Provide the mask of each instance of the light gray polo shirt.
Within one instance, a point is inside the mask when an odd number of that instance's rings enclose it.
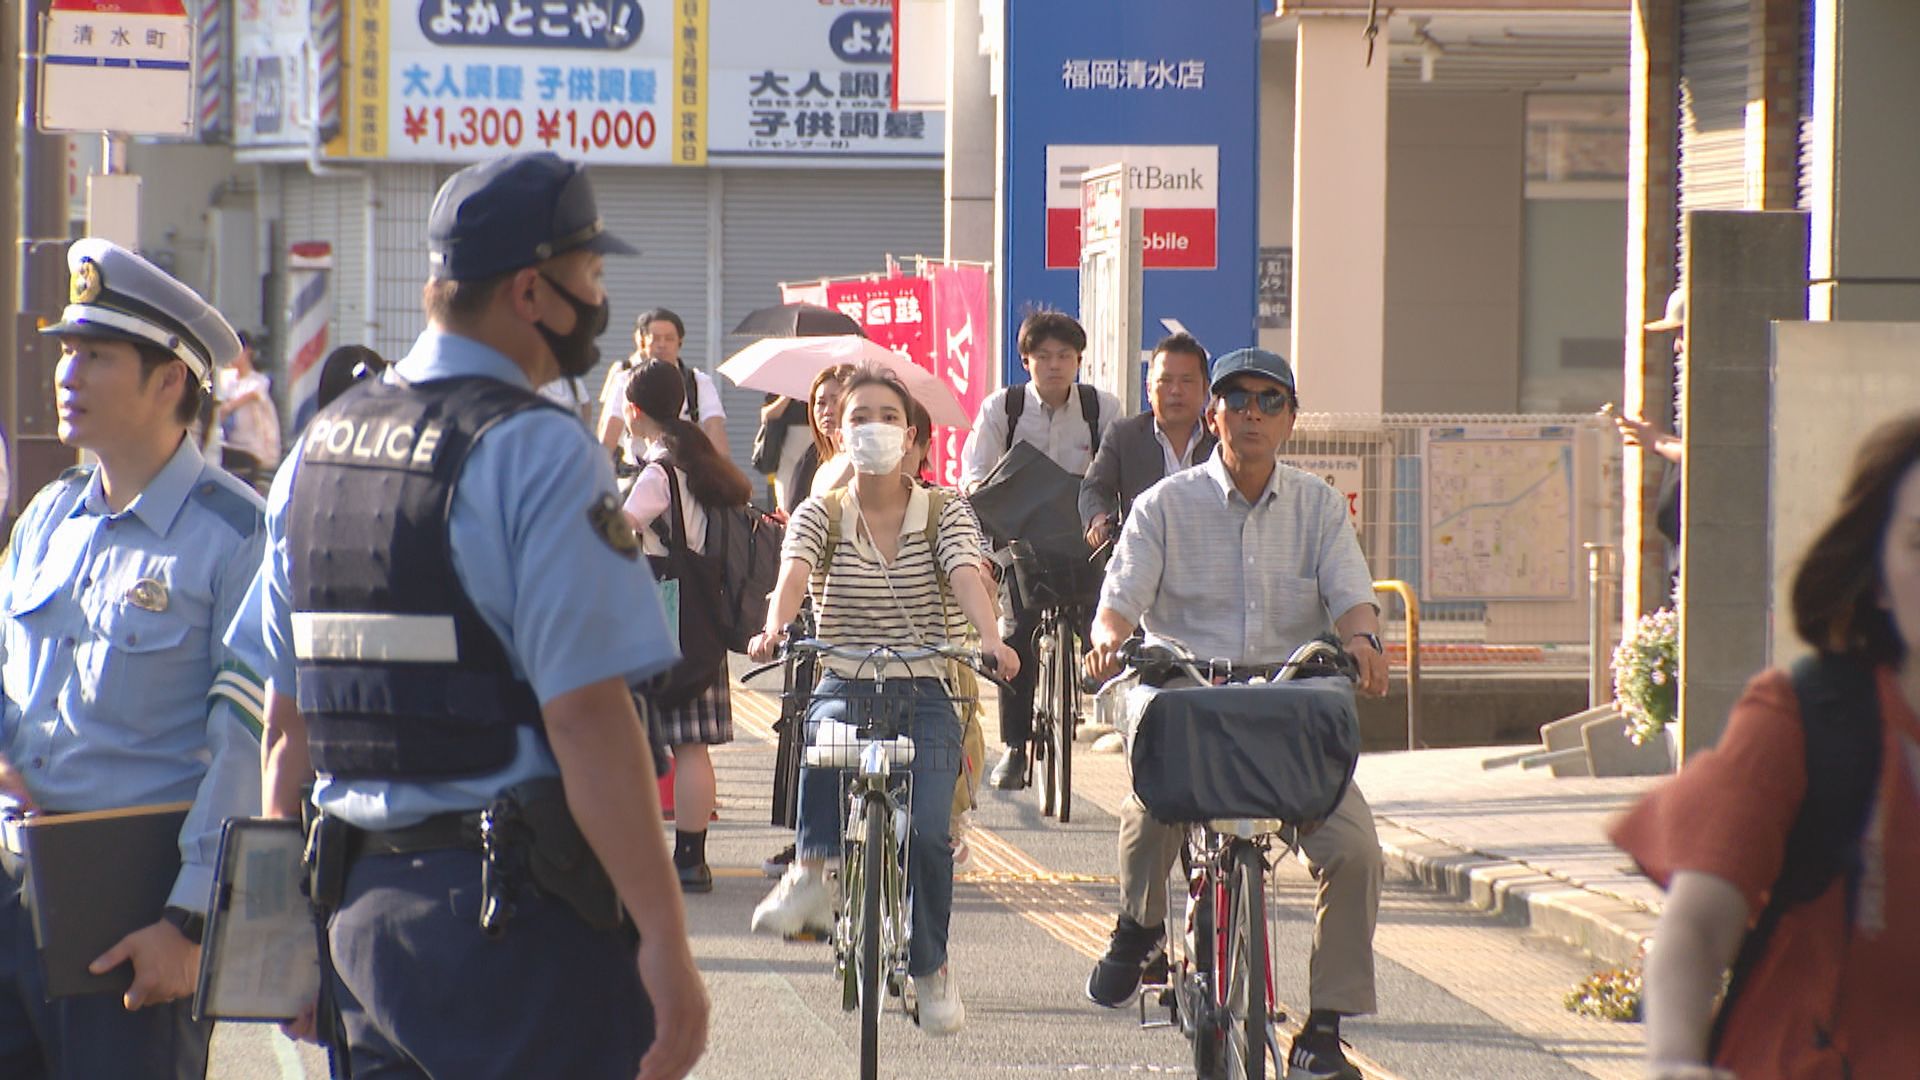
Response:
[[[1201,466],[1174,474],[1143,494],[1126,520],[1103,585],[1100,603],[1142,627],[1150,640],[1174,644],[1200,658],[1262,664],[1285,660],[1298,645],[1333,628],[1333,620],[1357,605],[1375,603],[1371,577],[1348,515],[1346,500],[1319,476],[1279,463],[1263,494],[1251,504],[1236,490],[1217,451]]]

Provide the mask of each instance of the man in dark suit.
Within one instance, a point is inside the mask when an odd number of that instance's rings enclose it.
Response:
[[[1172,334],[1159,342],[1152,357],[1148,375],[1149,412],[1112,424],[1081,484],[1078,506],[1089,547],[1097,547],[1113,533],[1136,498],[1166,476],[1208,459],[1218,440],[1201,422],[1207,400],[1209,361],[1204,347],[1188,333]]]

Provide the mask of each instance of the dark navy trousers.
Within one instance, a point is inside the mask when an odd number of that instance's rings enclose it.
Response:
[[[12,1080],[202,1080],[206,1073],[213,1024],[192,1021],[190,999],[128,1012],[117,994],[96,994],[46,1001],[34,937],[20,882],[12,874],[0,873],[0,1077]]]
[[[344,1021],[354,1079],[431,1078],[438,1080],[522,1080],[529,1077],[632,1080],[654,1033],[652,1010],[639,979],[634,941],[630,930],[595,931],[562,902],[521,887],[503,934],[490,938],[480,930],[481,858],[477,852],[450,850],[360,858],[349,870],[343,903],[329,925],[335,994]]]

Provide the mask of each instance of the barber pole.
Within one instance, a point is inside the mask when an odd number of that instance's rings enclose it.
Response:
[[[229,0],[200,0],[196,14],[197,58],[197,116],[198,136],[203,141],[215,141],[227,132],[225,81],[226,50],[225,43],[227,32],[225,10]]]
[[[333,264],[330,244],[326,242],[300,242],[289,249],[287,284],[288,365],[292,388],[290,403],[297,428],[303,426],[316,410],[316,398],[323,359],[329,350],[329,322],[331,315],[330,277]]]
[[[342,0],[314,0],[312,11],[314,42],[316,101],[316,127],[320,141],[326,142],[338,135],[341,129]]]

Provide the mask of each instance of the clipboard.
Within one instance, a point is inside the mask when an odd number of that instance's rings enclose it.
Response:
[[[194,1005],[196,1020],[279,1022],[289,1020],[314,1002],[320,986],[318,934],[305,890],[305,837],[298,819],[232,819],[224,823]]]
[[[48,999],[100,993],[124,993],[133,983],[132,965],[128,962],[97,976],[87,966],[128,934],[158,921],[180,871],[179,836],[190,802],[64,814],[33,815],[5,825],[17,831],[20,852],[26,864],[25,891]]]

